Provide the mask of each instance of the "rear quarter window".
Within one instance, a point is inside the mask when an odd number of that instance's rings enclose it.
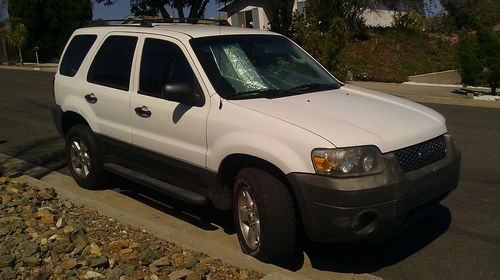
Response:
[[[96,35],[75,35],[68,46],[63,58],[61,62],[60,71],[59,71],[61,75],[72,77],[76,75],[85,57],[90,49],[94,43],[97,37]]]

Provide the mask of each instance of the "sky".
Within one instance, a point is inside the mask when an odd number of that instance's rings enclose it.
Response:
[[[96,19],[100,18],[103,19],[121,19],[131,14],[130,11],[130,0],[119,0],[113,5],[109,6],[105,6],[102,4],[98,4],[93,1],[93,18]],[[218,1],[210,1],[207,7],[205,14],[205,18],[209,18],[218,17],[219,13],[216,5]],[[172,10],[171,8],[167,8],[172,17],[177,17],[177,12]],[[186,9],[185,13],[187,16],[188,12]]]

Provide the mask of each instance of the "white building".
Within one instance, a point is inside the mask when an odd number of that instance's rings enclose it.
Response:
[[[261,29],[269,29],[274,5],[273,0],[236,0],[219,10],[227,12],[228,22],[233,26]],[[376,10],[372,11],[366,11],[363,16],[368,26],[377,27],[375,26],[386,27],[391,26],[396,12],[383,5]],[[293,5],[292,10],[307,16],[306,0],[293,0]],[[409,10],[410,6],[403,3],[400,9],[402,11]],[[423,10],[423,0],[421,6]],[[415,2],[412,1],[413,6]]]

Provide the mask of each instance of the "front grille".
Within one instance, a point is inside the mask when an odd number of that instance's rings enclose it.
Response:
[[[446,154],[446,143],[444,135],[442,135],[427,141],[411,146],[398,150],[394,152],[403,171],[408,172],[421,168],[436,162],[444,158]]]

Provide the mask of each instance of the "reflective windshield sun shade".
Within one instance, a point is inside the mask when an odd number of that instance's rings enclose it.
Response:
[[[247,91],[264,89],[268,88],[261,78],[254,66],[241,48],[239,44],[234,43],[232,44],[227,44],[215,46],[211,46],[210,48],[215,59],[220,72],[232,85],[240,91]],[[221,57],[225,55],[225,59]]]

